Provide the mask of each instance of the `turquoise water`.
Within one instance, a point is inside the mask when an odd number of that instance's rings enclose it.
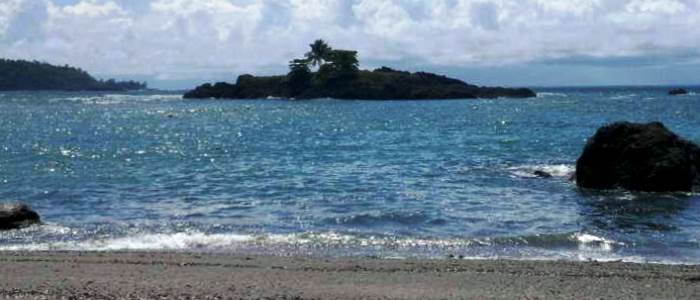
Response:
[[[584,89],[540,89],[538,99],[412,101],[385,102],[324,100],[186,101],[176,94],[22,93],[0,93],[0,200],[26,202],[42,215],[45,225],[0,233],[0,250],[156,250],[315,255],[352,255],[390,257],[445,257],[449,255],[482,258],[652,261],[676,263],[700,263],[700,196],[693,194],[648,194],[619,191],[601,192],[579,190],[568,178],[586,140],[603,124],[618,120],[664,122],[670,129],[695,142],[700,142],[700,96],[667,97],[665,89],[641,88],[592,88]],[[530,174],[542,169],[555,175],[550,179],[539,179]]]

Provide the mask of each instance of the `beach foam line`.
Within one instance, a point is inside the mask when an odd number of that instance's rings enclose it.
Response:
[[[626,247],[624,243],[590,233],[582,232],[563,234],[524,236],[520,237],[428,239],[380,236],[358,236],[333,232],[315,233],[271,234],[206,233],[193,230],[184,232],[170,233],[141,233],[120,237],[69,241],[64,239],[51,242],[35,242],[32,238],[24,241],[7,242],[7,236],[0,235],[0,251],[69,251],[107,252],[122,251],[150,251],[210,253],[244,253],[268,255],[374,256],[384,258],[405,258],[412,257],[443,258],[450,257],[475,260],[507,259],[516,260],[617,261],[640,263],[686,264],[700,264],[680,258],[676,260],[668,258],[646,257],[621,253],[617,250]],[[48,230],[56,234],[75,235],[75,230],[59,226],[50,226]],[[31,231],[35,233],[43,226],[35,226],[20,231]]]

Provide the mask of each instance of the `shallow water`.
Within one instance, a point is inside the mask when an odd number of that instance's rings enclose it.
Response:
[[[0,199],[26,202],[40,213],[47,225],[0,233],[0,250],[177,250],[287,254],[445,257],[449,255],[484,258],[652,261],[671,263],[700,263],[700,196],[692,194],[657,194],[583,191],[567,180],[584,144],[600,125],[617,120],[662,121],[672,130],[693,141],[700,142],[700,95],[668,97],[665,89],[641,88],[591,88],[583,89],[540,89],[538,99],[407,101],[382,102],[325,100],[189,101],[172,94],[28,93],[0,93]],[[550,179],[539,179],[531,173],[542,169],[555,175]]]

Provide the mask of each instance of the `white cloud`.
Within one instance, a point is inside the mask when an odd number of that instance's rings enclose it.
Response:
[[[329,0],[90,0],[75,0],[70,4],[57,0],[1,0],[0,5],[0,56],[40,60],[77,65],[99,74],[129,74],[178,79],[201,78],[224,72],[235,74],[243,72],[269,73],[283,70],[288,59],[305,52],[308,44],[317,37],[327,39],[333,47],[359,49],[362,61],[391,61],[438,66],[482,66],[525,63],[535,61],[573,57],[618,57],[674,54],[700,48],[700,0]]]
[[[626,5],[627,11],[633,13],[644,13],[653,15],[658,14],[675,14],[683,11],[688,8],[682,3],[678,1],[670,0],[636,0],[631,2]]]
[[[19,7],[21,3],[20,0],[8,0],[0,3],[0,33],[4,34],[9,26],[10,22],[12,21],[12,17],[16,14]]]
[[[97,17],[109,17],[115,14],[122,14],[124,13],[120,6],[115,3],[111,1],[100,3],[94,0],[86,0],[71,6],[66,6],[58,9],[63,13],[75,16],[83,16],[92,18]]]
[[[593,13],[598,9],[605,6],[603,0],[580,0],[576,1],[566,0],[537,0],[536,3],[546,13],[556,14],[571,15],[579,17]]]

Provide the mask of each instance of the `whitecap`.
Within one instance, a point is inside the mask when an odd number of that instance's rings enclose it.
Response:
[[[569,96],[568,95],[564,93],[550,92],[538,92],[537,95],[538,98],[557,97],[565,98]]]
[[[610,99],[615,100],[620,100],[633,98],[637,96],[638,95],[633,93],[631,94],[624,94],[611,96]]]
[[[164,101],[182,100],[182,96],[177,94],[163,94],[143,95],[121,94],[109,94],[99,95],[89,94],[84,96],[60,97],[50,99],[49,103],[73,102],[78,103],[100,105],[111,105],[120,104],[128,102],[141,102]]]

